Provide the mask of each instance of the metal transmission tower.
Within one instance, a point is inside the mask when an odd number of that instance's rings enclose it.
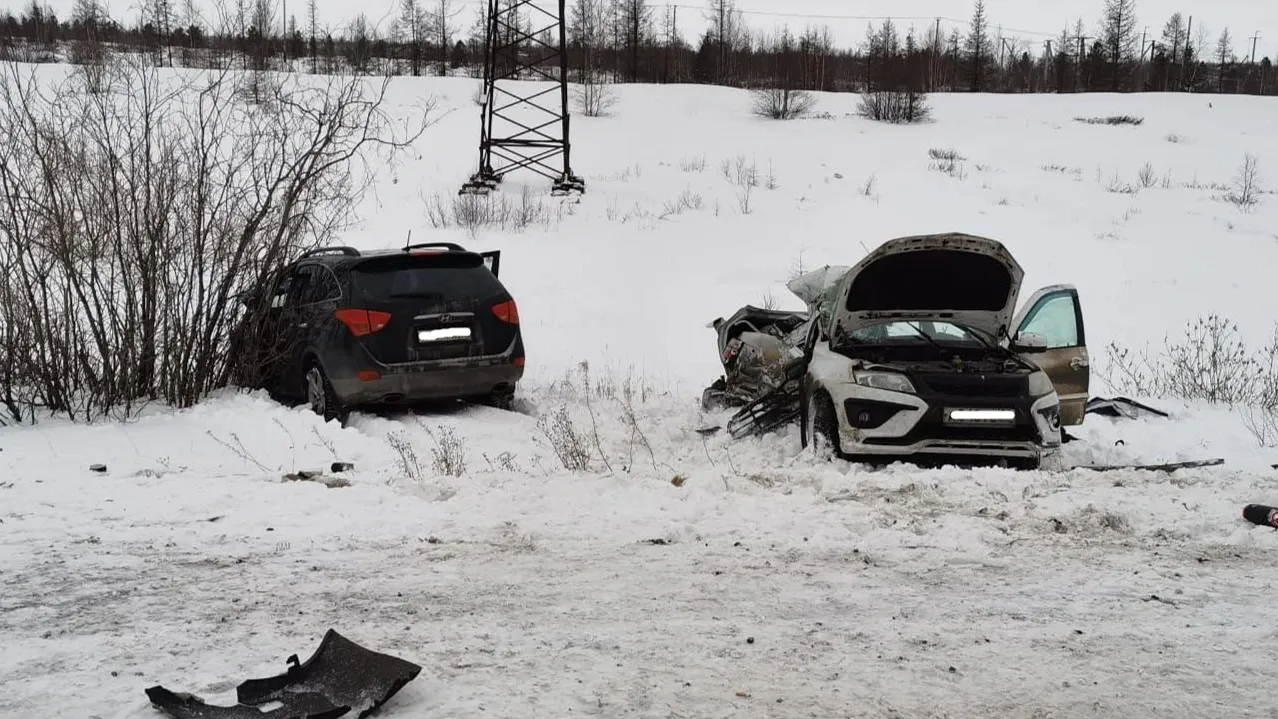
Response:
[[[571,171],[570,156],[565,9],[565,0],[488,0],[482,97],[479,169],[461,189],[461,194],[487,194],[511,171],[525,169],[552,180],[552,195],[562,195],[585,190],[584,181]]]

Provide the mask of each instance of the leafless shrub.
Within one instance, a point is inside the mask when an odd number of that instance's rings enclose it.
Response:
[[[396,431],[389,434],[386,438],[387,443],[395,454],[395,463],[401,475],[405,478],[417,482],[425,480],[425,474],[415,449],[405,431]]]
[[[244,446],[242,441],[236,433],[231,433],[230,436],[234,443],[221,439],[210,430],[205,433],[216,442],[241,459],[246,462],[254,465],[259,469],[266,472],[272,471],[268,467],[254,457]]]
[[[1154,168],[1150,162],[1146,162],[1140,169],[1137,177],[1139,186],[1143,189],[1149,189],[1153,187],[1157,184],[1158,180],[1156,172]]]
[[[767,173],[765,176],[764,184],[765,188],[771,191],[775,190],[779,188],[779,181],[774,170],[773,162],[769,159]]]
[[[959,151],[951,148],[931,148],[928,153],[929,157],[935,161],[956,162],[962,162],[967,160]]]
[[[752,197],[754,185],[743,185],[736,192],[737,208],[742,215],[747,215],[751,214],[753,210]]]
[[[487,99],[483,82],[476,84],[471,99],[474,105],[481,107],[486,103]]]
[[[1175,133],[1171,133],[1166,136],[1165,139],[1168,143],[1179,144],[1183,140],[1182,136]]]
[[[570,471],[584,472],[589,470],[592,453],[587,440],[573,421],[567,407],[561,407],[553,412],[540,418],[538,422],[538,428],[550,443],[553,450],[564,468]]]
[[[583,74],[578,84],[574,86],[573,94],[576,106],[579,112],[586,117],[601,117],[606,115],[616,104],[618,100],[616,93],[611,85],[603,81],[600,73],[593,71]]]
[[[942,173],[961,180],[966,178],[966,173],[964,163],[966,159],[955,149],[931,148],[928,153],[933,162],[929,164],[929,169]]]
[[[1106,187],[1106,191],[1112,194],[1119,194],[1134,195],[1138,194],[1140,188],[1129,183],[1123,182],[1121,178],[1115,175]]]
[[[739,155],[734,158],[724,160],[721,164],[721,171],[725,179],[731,184],[739,188],[753,188],[759,186],[759,174],[757,163],[743,155]]]
[[[243,323],[245,306],[266,307],[277,270],[303,250],[328,241],[349,224],[370,175],[369,152],[380,149],[387,163],[427,128],[425,112],[419,124],[392,117],[382,108],[387,85],[363,78],[286,78],[271,88],[270,103],[249,106],[237,100],[237,74],[225,71],[178,77],[163,75],[141,58],[119,58],[107,92],[90,92],[82,73],[50,81],[13,62],[0,66],[0,216],[0,394],[9,410],[39,407],[77,419],[127,415],[151,400],[187,407],[228,382],[255,387],[270,351],[253,340],[265,331]]]
[[[474,237],[482,228],[523,231],[534,225],[549,228],[562,219],[563,207],[549,203],[529,185],[523,185],[518,202],[499,192],[484,194],[465,193],[446,197],[438,192],[425,200],[427,221],[436,229],[461,228]]]
[[[482,455],[493,471],[499,470],[510,472],[517,472],[521,471],[516,459],[516,455],[508,451],[498,454],[495,458],[491,458],[486,454]]]
[[[1124,125],[1138,126],[1144,123],[1144,118],[1125,115],[1116,115],[1118,116],[1098,117],[1074,117],[1075,121],[1086,124],[1115,126]]]
[[[858,106],[857,114],[861,117],[875,121],[897,124],[909,124],[927,121],[931,116],[931,110],[925,94],[907,90],[877,90],[861,94]]]
[[[877,181],[876,174],[872,174],[867,178],[866,182],[861,185],[859,189],[859,193],[864,196],[869,197],[873,196]]]
[[[1155,355],[1147,350],[1139,354],[1112,342],[1107,348],[1109,364],[1101,376],[1114,390],[1144,396],[1206,402],[1231,406],[1239,405],[1278,406],[1278,330],[1269,345],[1258,351],[1251,351],[1239,335],[1237,325],[1213,313],[1196,320],[1187,327],[1180,342],[1165,340],[1163,350]]]
[[[700,210],[704,205],[704,199],[702,195],[693,191],[691,188],[687,188],[677,197],[673,200],[669,200],[663,203],[663,210],[659,219],[665,219],[671,216],[675,216],[680,215],[689,210]]]
[[[650,442],[640,426],[635,406],[636,390],[631,380],[627,379],[623,386],[619,401],[623,414],[623,419],[630,432],[630,455],[626,466],[633,470],[634,462],[634,446],[636,442],[646,450],[655,471],[658,465],[655,453]]]
[[[426,434],[431,437],[434,445],[431,449],[433,457],[433,467],[438,474],[453,477],[462,477],[466,472],[465,444],[463,440],[459,438],[451,427],[440,425],[435,432],[424,426]]]
[[[1040,165],[1040,169],[1045,172],[1053,172],[1063,174],[1080,174],[1081,170],[1070,168],[1066,166],[1056,164]]]
[[[761,308],[769,311],[777,309],[779,303],[775,295],[770,290],[763,295]]]
[[[1248,153],[1239,167],[1234,179],[1229,193],[1225,196],[1227,200],[1244,212],[1251,212],[1259,202],[1259,196],[1263,191],[1260,185],[1260,177],[1258,159],[1254,156]]]
[[[686,157],[680,158],[680,168],[683,172],[694,173],[699,173],[704,171],[707,166],[707,161],[705,155],[700,156]]]
[[[783,88],[761,88],[750,91],[753,99],[752,111],[756,116],[780,120],[787,120],[801,118],[808,114],[816,105],[816,98],[806,91]]]

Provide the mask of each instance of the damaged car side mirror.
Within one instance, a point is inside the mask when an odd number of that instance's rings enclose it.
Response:
[[[1017,333],[1012,345],[1013,351],[1021,353],[1031,353],[1044,352],[1048,350],[1048,345],[1047,338],[1040,334],[1029,332]]]

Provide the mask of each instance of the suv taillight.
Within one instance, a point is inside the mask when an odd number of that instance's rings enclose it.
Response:
[[[385,328],[389,323],[392,317],[391,313],[361,309],[342,309],[335,312],[336,318],[346,326],[354,336],[360,337],[375,333]]]
[[[518,325],[520,320],[517,306],[514,300],[510,300],[494,306],[492,310],[499,320],[506,323],[514,325]]]

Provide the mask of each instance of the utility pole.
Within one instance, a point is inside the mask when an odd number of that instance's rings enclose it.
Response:
[[[1258,30],[1255,35],[1251,38],[1253,42],[1253,50],[1251,56],[1251,64],[1255,66],[1256,58],[1257,44],[1260,37],[1260,33]]]

